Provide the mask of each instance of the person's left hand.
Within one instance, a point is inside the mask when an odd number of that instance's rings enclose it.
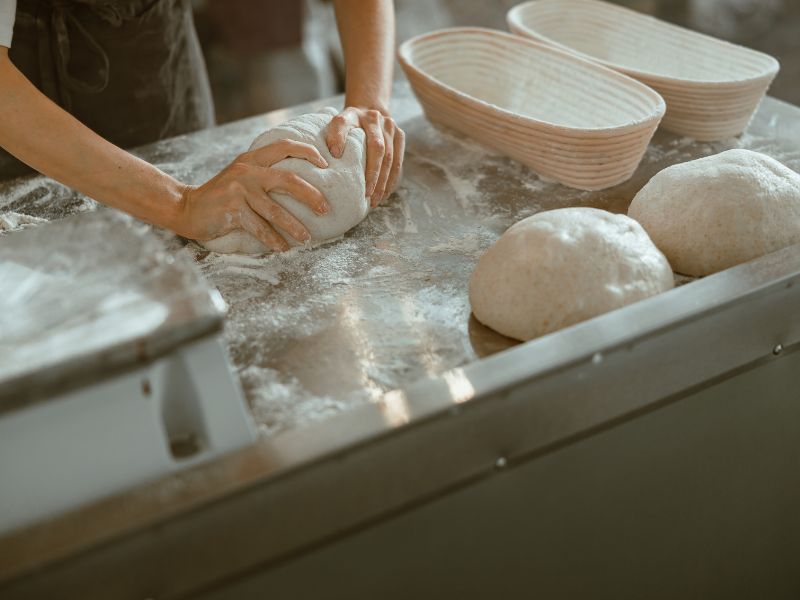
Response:
[[[405,134],[389,115],[377,110],[349,105],[330,122],[326,135],[328,147],[335,158],[340,158],[343,153],[348,133],[353,127],[365,130],[367,155],[366,160],[366,196],[370,198],[371,207],[375,207],[393,192],[398,181],[402,165],[405,147]]]

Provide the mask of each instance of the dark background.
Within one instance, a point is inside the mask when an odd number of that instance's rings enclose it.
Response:
[[[331,2],[322,0],[193,0],[198,31],[205,54],[220,123],[342,92],[343,67]],[[622,4],[659,18],[772,54],[781,61],[781,70],[769,94],[795,104],[800,104],[800,0],[617,0]],[[520,0],[396,0],[398,41],[433,29],[456,25],[479,25],[506,30],[505,13]],[[395,78],[403,77],[398,67]]]

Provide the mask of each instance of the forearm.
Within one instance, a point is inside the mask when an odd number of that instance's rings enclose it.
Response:
[[[387,115],[391,92],[394,57],[395,35],[393,0],[335,0],[337,24],[346,62],[346,105],[376,109]]]
[[[58,181],[73,188],[102,203],[120,209],[148,222],[179,232],[183,185],[159,169],[119,148],[96,134],[43,95],[16,69],[8,58],[6,48],[0,48],[0,146],[33,168]]]

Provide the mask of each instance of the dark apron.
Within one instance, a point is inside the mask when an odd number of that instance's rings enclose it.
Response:
[[[193,23],[190,0],[18,0],[14,33],[9,55],[16,67],[43,93],[97,133],[120,147],[129,148],[214,125],[213,106],[207,74]],[[32,171],[0,148],[0,180]]]

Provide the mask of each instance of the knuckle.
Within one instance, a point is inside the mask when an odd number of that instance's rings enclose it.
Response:
[[[235,196],[239,196],[244,195],[245,191],[245,187],[240,181],[236,180],[232,180],[226,183],[226,192],[231,195]]]
[[[261,185],[265,190],[268,190],[275,186],[277,180],[276,178],[277,170],[270,167],[266,167],[261,171],[259,181]]]
[[[283,184],[295,187],[304,185],[304,180],[300,176],[295,173],[288,171],[280,170],[280,180]]]
[[[250,165],[249,162],[241,157],[238,157],[236,161],[228,167],[228,174],[234,177],[240,177],[248,173],[250,169]]]

